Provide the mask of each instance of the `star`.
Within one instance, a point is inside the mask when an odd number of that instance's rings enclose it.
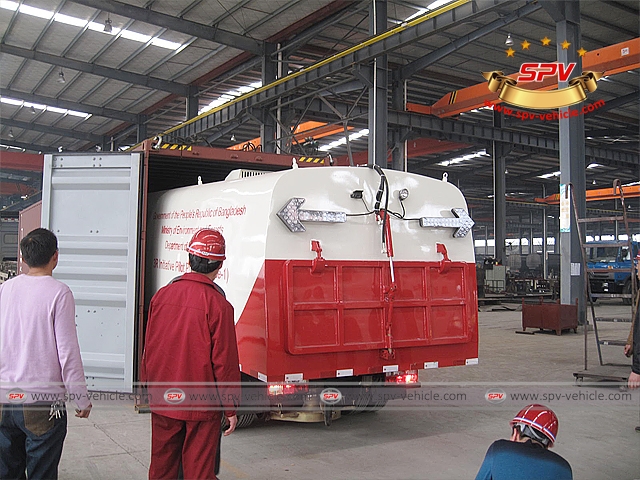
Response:
[[[521,44],[523,50],[528,50],[531,44],[525,39]]]
[[[561,44],[563,50],[567,50],[571,44],[567,40],[563,40],[565,41]]]
[[[584,48],[580,48],[577,52],[581,58],[582,57],[588,52],[584,49]]]
[[[541,41],[543,46],[549,46],[551,41],[552,40],[545,36]]]
[[[511,48],[509,48],[509,49],[505,51],[507,55],[507,57],[514,57],[515,52],[516,51]]]

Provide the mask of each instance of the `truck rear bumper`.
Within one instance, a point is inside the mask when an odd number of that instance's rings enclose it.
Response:
[[[410,374],[409,383],[406,383],[407,374],[389,376],[380,374],[340,379],[328,379],[298,384],[277,384],[252,383],[243,389],[243,401],[239,411],[243,413],[266,413],[273,419],[302,422],[319,422],[324,420],[328,410],[331,416],[336,417],[336,411],[344,414],[379,410],[390,400],[404,397],[408,389],[420,388],[421,384],[417,380],[417,372]],[[402,383],[398,383],[398,377],[402,377]],[[257,402],[258,397],[263,400]]]

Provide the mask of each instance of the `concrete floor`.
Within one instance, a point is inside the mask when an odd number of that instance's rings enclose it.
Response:
[[[480,363],[476,366],[420,371],[423,393],[465,392],[467,399],[459,401],[423,401],[395,400],[377,413],[353,415],[336,420],[330,428],[320,424],[296,424],[273,421],[238,430],[224,440],[221,479],[317,479],[332,478],[355,479],[466,479],[474,477],[491,442],[509,436],[508,420],[529,401],[511,399],[512,393],[604,394],[606,398],[600,401],[574,397],[543,402],[553,407],[560,419],[559,435],[554,450],[570,462],[576,479],[640,479],[640,434],[633,429],[640,424],[640,391],[633,391],[630,399],[621,399],[619,388],[600,385],[575,386],[572,373],[583,369],[583,333],[520,335],[513,333],[521,327],[521,312],[486,306],[480,314]],[[112,479],[145,479],[149,464],[150,438],[150,415],[136,414],[131,406],[96,405],[88,421],[71,417],[60,469],[61,480]],[[630,324],[601,324],[602,337],[625,339]],[[603,347],[605,362],[629,362],[621,353],[622,347]],[[628,312],[630,308],[612,303],[596,307],[601,316]],[[506,400],[498,405],[488,403],[484,394],[490,390],[506,392]],[[589,334],[590,366],[597,365],[595,341]]]

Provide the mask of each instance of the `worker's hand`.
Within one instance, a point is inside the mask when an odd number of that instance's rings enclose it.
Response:
[[[88,418],[91,410],[92,409],[92,405],[90,404],[87,408],[82,410],[76,409],[75,412],[75,416],[81,418]]]
[[[224,430],[224,436],[227,436],[231,434],[235,430],[237,423],[237,415],[233,415],[232,417],[225,417],[226,421],[229,425],[228,430],[227,428],[225,432]]]
[[[639,388],[640,386],[640,374],[637,374],[633,372],[631,372],[628,381],[628,387],[631,389]]]
[[[630,357],[632,354],[632,345],[630,344],[626,344],[624,347],[624,354],[626,357]]]

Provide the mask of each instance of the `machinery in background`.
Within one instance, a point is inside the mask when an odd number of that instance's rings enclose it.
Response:
[[[8,214],[0,214],[0,261],[3,262],[9,261],[16,262],[18,254],[18,223],[19,225],[18,212]]]
[[[551,297],[555,299],[559,293],[557,279],[550,276],[547,280],[543,277],[540,254],[533,253],[528,255],[510,254],[507,258],[507,265],[500,265],[494,258],[488,257],[484,258],[483,262],[477,264],[476,272],[479,297],[488,300],[506,300],[512,298],[535,297]]]
[[[17,259],[19,247],[18,246],[18,217],[17,213],[7,214],[3,213],[0,217],[0,284],[17,274]]]

